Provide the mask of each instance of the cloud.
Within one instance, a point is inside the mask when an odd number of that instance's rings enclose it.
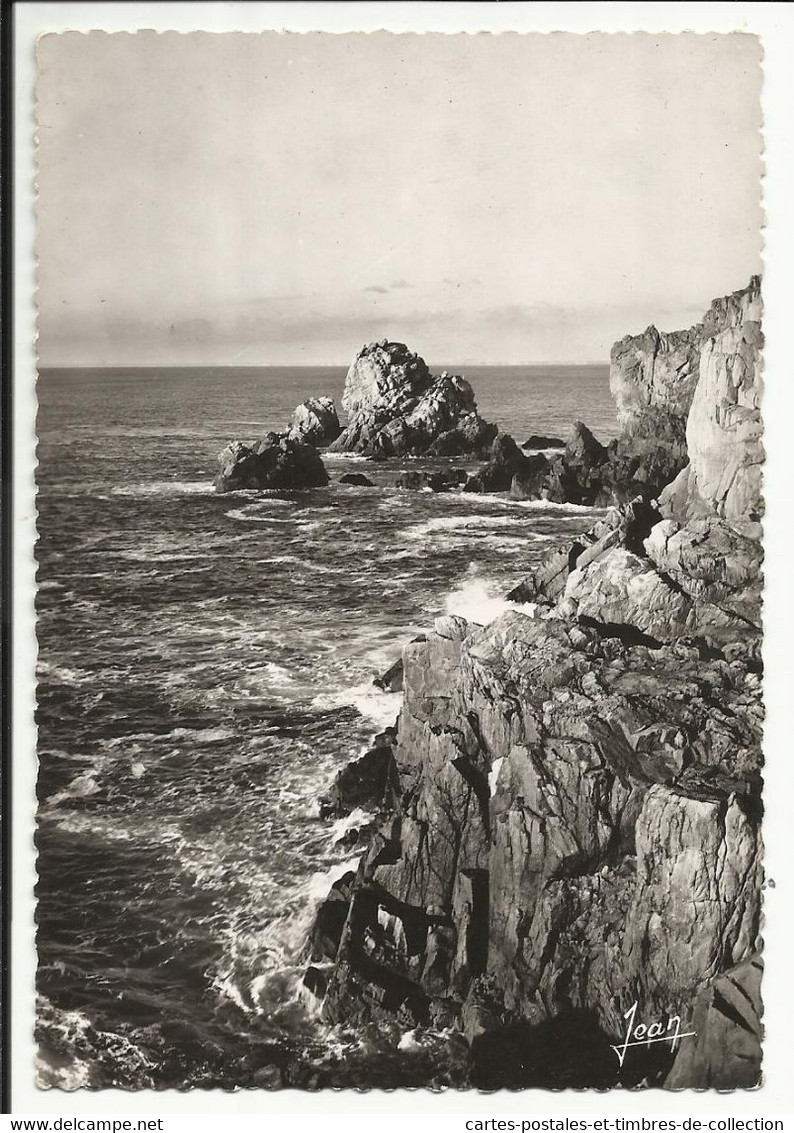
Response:
[[[448,277],[444,277],[442,281],[443,284],[449,287],[460,288],[466,286],[480,286],[482,282],[479,277],[471,277],[460,280],[458,280]]]
[[[372,292],[380,294],[386,294],[392,291],[397,290],[412,289],[414,285],[401,278],[391,282],[388,286],[378,285],[371,285],[364,288],[364,292]]]

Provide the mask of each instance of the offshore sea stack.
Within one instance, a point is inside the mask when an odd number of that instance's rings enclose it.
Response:
[[[308,398],[296,407],[286,429],[281,432],[268,432],[260,441],[247,445],[240,441],[232,441],[218,456],[219,471],[213,483],[218,493],[242,490],[297,490],[326,486],[329,482],[329,477],[317,449],[328,445],[340,434],[341,430],[334,401],[329,397]]]
[[[288,432],[292,437],[315,446],[327,446],[337,438],[342,431],[334,401],[329,397],[323,396],[307,399],[296,407],[289,424]]]
[[[271,432],[250,447],[237,440],[229,444],[218,456],[219,470],[214,482],[217,493],[241,490],[301,489],[325,486],[330,479],[315,447],[302,441],[290,433]]]
[[[482,455],[496,435],[498,428],[479,417],[473,392],[465,378],[445,373],[438,377],[431,374],[424,360],[410,351],[405,344],[383,341],[362,347],[348,371],[342,405],[348,413],[348,425],[331,445],[331,451],[357,453],[375,458],[410,455],[433,455],[437,456]]]
[[[613,509],[589,534],[551,554],[519,587],[520,606],[483,627],[449,616],[403,650],[404,701],[395,736],[388,736],[388,808],[380,776],[371,809],[386,816],[325,920],[323,962],[306,976],[330,1022],[386,1021],[457,1029],[470,1044],[470,1084],[479,1088],[650,1085],[672,1088],[748,1088],[760,1081],[761,702],[760,290],[755,278],[747,289],[715,304],[693,340],[685,336],[674,346],[678,363],[656,369],[665,338],[646,333],[651,369],[636,339],[615,347],[628,382],[612,381],[625,424],[648,420],[648,412],[686,416],[688,465],[658,502],[641,497]],[[618,1059],[632,1009],[634,1021],[669,1034],[677,1015],[686,1039],[631,1047]],[[364,806],[358,776],[355,804]]]

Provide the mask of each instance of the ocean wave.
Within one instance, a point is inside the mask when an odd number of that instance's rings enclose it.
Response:
[[[322,460],[333,463],[339,462],[352,463],[371,463],[370,458],[359,454],[340,452],[332,452],[322,451]]]
[[[568,514],[582,515],[591,514],[596,515],[604,513],[607,509],[603,508],[596,508],[589,505],[580,505],[572,503],[560,503],[547,500],[516,500],[512,503],[519,508],[531,511],[556,511]]]
[[[239,508],[233,509],[225,513],[226,518],[233,519],[241,522],[267,524],[277,524],[294,523],[293,517],[288,518],[278,517],[260,514],[254,510],[259,505],[254,504]],[[279,500],[278,503],[284,504],[290,501]]]
[[[37,664],[37,675],[39,682],[57,683],[69,685],[78,685],[94,679],[94,674],[90,671],[74,669],[66,666],[39,660]]]
[[[51,1057],[43,1040],[39,1045],[35,1061],[36,1082],[37,1088],[70,1091],[102,1084],[97,1080],[98,1064],[100,1060],[112,1066],[116,1075],[120,1073],[129,1075],[139,1088],[154,1087],[154,1081],[148,1072],[156,1068],[155,1064],[140,1047],[124,1035],[99,1029],[86,1015],[79,1011],[58,1009],[45,997],[39,997],[37,1004],[37,1017],[39,1032],[43,1035],[49,1035],[58,1048],[66,1047],[71,1053],[71,1061],[65,1062],[61,1053]]]
[[[312,874],[296,891],[294,908],[257,930],[244,930],[235,925],[230,926],[226,959],[219,967],[212,982],[212,988],[221,998],[230,1000],[246,1014],[270,1015],[276,1011],[284,1012],[295,1006],[305,1011],[306,1002],[301,995],[302,974],[308,958],[309,935],[320,905],[325,900],[332,885],[348,872],[357,870],[361,857],[361,853],[336,862],[325,869]]]
[[[400,492],[395,491],[382,497],[378,503],[378,509],[384,511],[405,510],[410,506],[412,493]]]
[[[155,742],[171,743],[175,739],[187,739],[199,744],[206,744],[220,742],[234,738],[236,734],[235,730],[225,725],[203,728],[190,728],[178,727],[169,731],[157,733],[151,732],[142,732],[116,737],[106,742],[106,747],[112,749],[128,746],[143,741],[148,743]]]
[[[100,789],[92,771],[86,771],[76,776],[66,788],[57,792],[45,801],[47,806],[54,807],[67,800],[89,797],[97,793]]]
[[[506,507],[532,511],[555,511],[574,515],[601,514],[607,509],[571,503],[558,503],[543,499],[535,500],[520,500],[503,493],[483,493],[449,492],[445,494],[447,498],[459,500],[477,506],[487,506]]]
[[[336,844],[342,841],[348,833],[369,825],[375,821],[376,815],[357,807],[348,814],[338,819],[333,824],[331,830],[331,842]]]
[[[130,550],[117,552],[107,552],[107,555],[126,561],[146,563],[151,562],[171,562],[194,561],[198,559],[214,559],[213,555],[209,553],[188,552],[163,550]],[[208,567],[201,567],[192,572],[183,570],[179,573],[197,573],[205,571]]]
[[[484,536],[481,541],[484,546],[490,549],[495,549],[512,554],[526,556],[528,555],[528,541],[533,544],[556,540],[558,540],[558,536],[551,536],[534,532],[522,532],[512,535],[489,534]]]
[[[465,536],[467,532],[475,531],[479,533],[490,528],[512,528],[519,532],[521,538],[532,540],[538,538],[546,538],[546,536],[539,536],[527,526],[527,521],[517,516],[497,515],[464,515],[435,517],[407,528],[404,534],[406,539],[417,541],[423,541],[436,534],[448,534]]]
[[[529,616],[534,615],[535,605],[531,603],[519,604],[505,600],[503,593],[503,583],[475,578],[462,583],[447,595],[445,603],[446,613],[459,616],[478,625],[487,625],[507,611],[517,611]]]
[[[303,570],[318,574],[344,574],[349,575],[349,571],[345,568],[329,566],[304,557],[300,557],[296,555],[279,555],[267,558],[245,559],[249,565],[289,565],[298,566]]]
[[[124,496],[141,497],[165,495],[209,495],[214,494],[213,481],[152,481],[133,484],[121,485],[111,488],[111,495],[116,496]]]
[[[354,707],[362,717],[372,722],[380,729],[393,725],[403,704],[403,692],[390,693],[375,688],[369,680],[356,685],[334,692],[321,694],[313,699],[311,707],[317,710],[325,711],[346,707]]]

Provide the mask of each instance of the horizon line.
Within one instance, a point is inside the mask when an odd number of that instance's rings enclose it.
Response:
[[[37,371],[52,370],[143,370],[166,369],[174,370],[201,369],[298,369],[350,369],[351,362],[340,362],[297,363],[291,362],[245,363],[200,362],[192,363],[120,363],[108,364],[86,363],[49,363],[37,363]],[[452,367],[461,368],[467,367],[488,368],[500,367],[504,368],[594,366],[610,366],[609,360],[587,360],[506,362],[500,361],[454,363],[426,363],[431,371],[442,369],[454,372]]]

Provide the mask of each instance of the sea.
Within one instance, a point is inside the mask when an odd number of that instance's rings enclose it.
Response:
[[[348,835],[366,816],[321,821],[318,806],[335,773],[399,714],[401,694],[379,691],[372,680],[398,658],[403,644],[447,612],[484,624],[508,607],[504,595],[554,543],[593,524],[593,510],[492,496],[401,491],[392,485],[399,470],[428,466],[421,459],[372,464],[359,457],[325,454],[331,485],[302,492],[213,492],[218,451],[232,438],[251,442],[270,429],[284,428],[298,401],[325,393],[341,404],[344,368],[43,369],[38,381],[38,888],[38,1084],[44,1088],[296,1088],[466,1085],[466,1047],[454,1033],[326,1026],[302,982],[312,918],[334,880],[356,866],[362,851]],[[465,367],[482,415],[522,441],[532,433],[564,436],[572,421],[583,419],[604,442],[617,431],[606,366]],[[345,486],[339,476],[363,470],[377,483],[373,488]]]

